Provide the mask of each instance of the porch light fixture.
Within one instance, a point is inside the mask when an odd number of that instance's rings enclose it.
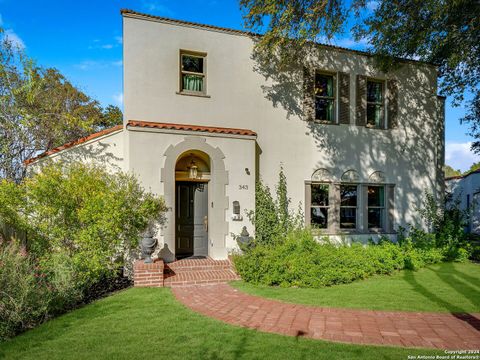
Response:
[[[191,154],[192,158],[191,163],[190,161],[189,174],[189,178],[192,179],[197,179],[199,175],[198,167],[196,165],[193,154]]]

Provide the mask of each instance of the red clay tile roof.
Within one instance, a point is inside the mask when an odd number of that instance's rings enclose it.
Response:
[[[257,134],[251,130],[246,129],[228,128],[207,126],[189,125],[183,124],[163,123],[132,120],[127,122],[127,126],[137,127],[152,128],[173,130],[194,131],[225,134],[237,135],[256,136]]]
[[[23,164],[28,165],[35,161],[39,159],[59,152],[77,145],[84,143],[88,141],[111,133],[122,129],[124,125],[117,125],[113,127],[103,130],[81,138],[67,143],[58,147],[56,147],[41,154],[35,157],[25,160]]]
[[[139,12],[129,9],[121,9],[120,12],[123,15],[130,15],[147,18],[153,19],[168,23],[180,25],[185,25],[193,27],[206,29],[228,33],[238,35],[253,37],[262,37],[262,34],[241,30],[234,29],[199,23],[175,19],[148,14]],[[370,57],[374,56],[372,54],[366,51],[356,50],[338,46],[329,44],[325,44],[316,42],[315,44],[319,45],[319,46],[358,54]],[[402,62],[411,63],[417,63],[426,64],[434,66],[438,66],[439,65],[429,62],[410,59],[398,58],[394,58],[397,60]]]
[[[250,130],[245,129],[229,128],[205,126],[191,125],[182,124],[164,123],[129,120],[127,126],[135,127],[152,128],[173,130],[192,131],[235,135],[256,136],[257,134]],[[42,158],[59,152],[77,145],[84,143],[88,141],[111,133],[122,129],[124,125],[117,125],[117,126],[97,132],[88,136],[69,142],[61,146],[52,149],[32,158],[25,160],[23,164],[28,165]]]

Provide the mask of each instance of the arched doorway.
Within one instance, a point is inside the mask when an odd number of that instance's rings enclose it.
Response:
[[[186,136],[183,140],[174,145],[170,145],[166,150],[164,154],[165,158],[164,164],[161,170],[161,181],[163,185],[166,206],[172,210],[166,213],[165,225],[161,230],[161,234],[163,241],[170,249],[175,250],[175,234],[176,230],[175,219],[177,213],[176,198],[176,180],[175,169],[177,162],[181,157],[190,154],[194,149],[208,155],[209,160],[210,174],[208,184],[208,195],[209,199],[208,210],[208,236],[209,240],[208,249],[208,256],[217,259],[226,259],[228,254],[225,245],[226,237],[229,233],[228,223],[226,220],[226,214],[229,204],[229,200],[226,194],[226,187],[229,181],[228,171],[226,171],[224,162],[225,156],[218,147],[214,147],[206,141],[206,137],[194,136]]]
[[[208,205],[209,201],[208,192],[209,182],[211,175],[210,157],[204,152],[197,150],[190,150],[181,154],[178,158],[175,167],[175,253],[177,258],[196,257],[204,257],[208,256]]]

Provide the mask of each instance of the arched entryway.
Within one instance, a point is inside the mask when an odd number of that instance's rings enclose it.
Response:
[[[209,182],[211,174],[210,169],[210,157],[205,153],[198,150],[189,150],[180,155],[176,163],[175,171],[175,252],[177,259],[189,257],[199,258],[208,256],[208,199]]]
[[[214,147],[207,142],[205,137],[195,136],[187,136],[175,145],[170,145],[165,152],[165,161],[161,173],[161,179],[163,186],[165,202],[171,211],[167,212],[165,226],[160,230],[164,243],[175,252],[176,243],[176,226],[177,206],[176,202],[177,182],[177,163],[179,167],[179,176],[187,176],[187,168],[190,164],[188,155],[192,154],[199,159],[197,165],[201,171],[204,162],[210,171],[201,176],[208,181],[208,213],[207,217],[208,255],[215,259],[225,259],[227,255],[226,244],[226,237],[229,232],[228,223],[226,219],[226,212],[229,202],[226,192],[226,187],[228,183],[228,172],[225,168],[224,154],[218,147]]]

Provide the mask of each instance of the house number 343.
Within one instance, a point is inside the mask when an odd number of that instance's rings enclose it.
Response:
[[[248,190],[248,185],[239,185],[239,190]]]

